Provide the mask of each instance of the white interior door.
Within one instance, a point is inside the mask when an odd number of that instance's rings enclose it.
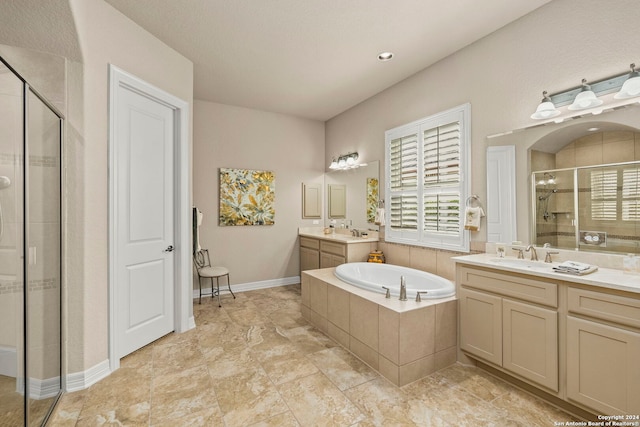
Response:
[[[174,141],[176,137],[173,109],[156,99],[124,86],[119,86],[118,90],[115,134],[117,147],[116,196],[118,208],[116,215],[117,243],[116,275],[117,355],[120,358],[174,330]]]

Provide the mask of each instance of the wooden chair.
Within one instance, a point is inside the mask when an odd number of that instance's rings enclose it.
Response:
[[[211,293],[205,293],[205,295],[217,296],[219,307],[221,307],[220,298],[220,290],[219,279],[224,276],[226,276],[228,289],[235,300],[236,296],[232,291],[230,285],[229,271],[227,268],[220,266],[212,266],[210,261],[208,249],[202,249],[194,253],[194,264],[198,274],[199,288],[199,304],[201,304],[202,290],[202,279],[211,279]],[[213,281],[214,277],[216,280],[216,287],[214,290]]]

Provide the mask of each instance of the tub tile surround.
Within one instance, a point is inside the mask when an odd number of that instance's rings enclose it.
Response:
[[[457,300],[453,297],[417,302],[413,300],[400,301],[396,298],[386,299],[384,295],[354,287],[339,280],[334,274],[335,268],[302,272],[302,312],[305,319],[335,340],[394,384],[401,386],[417,380],[456,362],[457,324]]]

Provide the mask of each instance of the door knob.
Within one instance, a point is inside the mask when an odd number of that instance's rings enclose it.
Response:
[[[174,249],[175,248],[171,245],[167,247],[164,251],[165,252],[172,252]]]

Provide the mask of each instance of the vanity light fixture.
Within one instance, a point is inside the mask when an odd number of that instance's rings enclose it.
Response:
[[[619,92],[614,95],[614,99],[625,99],[640,96],[640,73],[635,70],[635,63],[630,64],[631,72],[628,76]]]
[[[575,98],[572,104],[567,108],[570,110],[582,110],[592,108],[603,104],[603,101],[597,98],[595,94],[591,89],[591,86],[587,84],[587,80],[583,78],[581,90]]]
[[[350,169],[357,168],[361,166],[365,166],[367,164],[358,164],[357,161],[359,157],[358,152],[354,152],[343,155],[340,155],[337,160],[334,157],[328,169],[337,170],[345,170]]]
[[[388,61],[392,59],[394,55],[392,52],[382,52],[378,54],[378,60],[384,62]]]
[[[587,80],[583,78],[581,85],[567,90],[549,95],[543,91],[544,98],[536,110],[531,116],[532,119],[543,120],[554,117],[560,114],[559,107],[567,106],[570,111],[590,110],[593,115],[601,113],[603,109],[598,107],[603,104],[603,100],[597,98],[600,96],[615,93],[613,99],[626,99],[636,97],[640,97],[640,72],[635,70],[635,64],[630,64],[631,72],[627,72],[611,77],[586,84]],[[563,119],[556,119],[556,122],[561,122]]]
[[[535,113],[531,115],[531,119],[545,119],[554,117],[560,114],[559,109],[558,111],[548,95],[548,91],[543,91],[543,98],[541,102],[537,108]]]

